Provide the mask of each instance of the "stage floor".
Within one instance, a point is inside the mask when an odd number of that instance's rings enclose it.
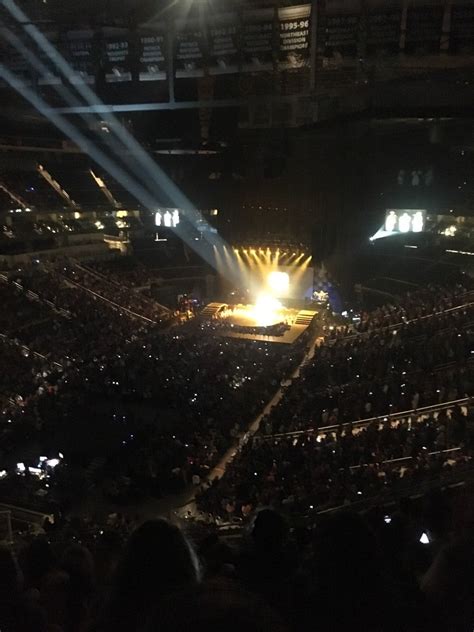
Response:
[[[263,333],[257,333],[251,330],[257,327],[262,327],[261,323],[256,320],[253,305],[238,305],[231,308],[225,303],[211,303],[203,310],[202,314],[209,319],[216,319],[229,325],[217,330],[216,334],[226,337],[269,342],[283,344],[293,344],[303,333],[311,323],[317,312],[313,310],[301,310],[289,308],[283,308],[265,322],[266,327],[283,322],[287,322],[289,326],[282,335],[270,335]],[[242,328],[249,328],[248,332],[240,330]],[[233,330],[233,326],[238,327],[240,331]]]

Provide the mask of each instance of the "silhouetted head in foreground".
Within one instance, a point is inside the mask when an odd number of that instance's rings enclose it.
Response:
[[[199,580],[199,568],[197,558],[191,546],[179,528],[163,520],[153,520],[143,524],[132,534],[126,546],[121,560],[118,565],[112,591],[108,627],[114,630],[134,630],[140,623],[145,621],[148,613],[165,594],[197,584]]]
[[[271,509],[264,509],[259,512],[256,517],[252,533],[255,543],[258,549],[272,551],[279,551],[284,545],[288,535],[288,527],[284,518],[277,512]]]
[[[354,629],[379,630],[392,629],[393,619],[391,615],[392,596],[384,571],[383,561],[376,536],[361,517],[351,512],[343,512],[330,517],[322,522],[314,533],[314,555],[309,575],[312,586],[309,612],[310,620],[317,614],[319,620],[327,626],[332,625],[336,629],[346,629],[352,625]]]
[[[222,632],[243,632],[285,632],[286,628],[276,613],[260,598],[244,590],[231,582],[222,580],[217,583],[210,583],[191,590],[182,591],[164,599],[154,611],[148,623],[141,632]]]

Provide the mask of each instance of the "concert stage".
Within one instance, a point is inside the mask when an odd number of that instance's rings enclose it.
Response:
[[[224,303],[209,303],[200,314],[206,319],[214,321],[218,325],[216,333],[225,337],[253,340],[284,344],[293,344],[309,326],[317,314],[314,310],[302,310],[284,307],[279,304],[231,305]]]

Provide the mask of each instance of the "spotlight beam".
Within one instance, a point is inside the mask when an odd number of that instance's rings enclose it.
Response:
[[[1,27],[0,32],[5,38],[30,64],[34,68],[40,73],[48,74],[49,69],[43,62],[28,49],[22,41],[7,28]],[[52,86],[58,95],[59,95],[68,103],[72,106],[80,106],[81,102],[74,93],[62,84]],[[122,161],[127,159],[123,152],[124,146],[117,142],[114,136],[108,134],[105,138],[106,143]],[[132,168],[134,172],[142,178],[143,174],[143,170],[132,161],[127,161],[127,166]],[[89,125],[91,121],[96,120],[94,116],[83,112],[80,117]]]
[[[116,179],[122,182],[127,189],[148,208],[156,208],[157,204],[155,196],[160,197],[162,192],[171,200],[173,206],[179,207],[187,218],[197,228],[198,219],[202,227],[209,227],[208,223],[189,201],[182,192],[154,161],[135,139],[127,132],[112,113],[105,113],[104,117],[116,138],[106,138],[109,146],[119,159],[126,162],[127,168],[133,170],[146,188],[132,181],[125,172],[97,148],[92,151],[88,140],[66,120],[56,113],[39,97],[25,87],[21,90],[21,82],[3,66],[0,66],[1,71],[6,81],[71,139],[75,142],[111,175]],[[73,69],[46,38],[29,20],[25,13],[11,0],[2,0],[2,4],[17,21],[67,80],[73,75]],[[84,83],[77,83],[74,88],[90,106],[104,105],[97,95]],[[181,224],[174,230],[194,250],[198,250],[187,229]],[[20,51],[38,69],[43,73],[48,68],[28,52],[22,44]],[[77,104],[79,99],[68,89],[63,87],[58,93],[68,102]],[[235,256],[232,266],[226,265],[228,275],[235,279],[238,263]],[[137,166],[124,155],[124,149],[139,160]],[[224,246],[223,239],[217,236],[214,239]],[[201,232],[207,242],[213,245],[207,235]],[[18,50],[18,42],[14,41],[14,45]],[[147,191],[153,191],[152,197]]]
[[[26,86],[24,82],[2,64],[0,64],[0,77],[7,83],[71,140],[75,143],[97,163],[124,186],[135,197],[147,208],[155,208],[159,205],[153,195],[130,177],[121,167],[116,164],[68,121],[49,107],[39,95]],[[181,238],[186,243],[213,267],[215,267],[213,259],[201,248],[197,248],[195,241],[190,234],[190,229],[180,222],[175,230]],[[217,270],[227,275],[235,282],[241,280],[237,272],[239,266],[225,266],[223,270]],[[216,241],[223,245],[222,239],[215,234]]]
[[[182,192],[174,183],[158,166],[136,140],[124,129],[122,125],[112,113],[106,111],[102,117],[109,124],[112,131],[123,145],[119,150],[119,155],[123,160],[123,149],[127,149],[132,155],[136,155],[140,162],[137,174],[146,186],[160,182],[161,187],[171,202],[171,206],[176,206],[183,210],[184,216],[193,206]],[[67,80],[74,74],[73,69],[48,40],[31,22],[26,14],[17,6],[13,0],[2,0],[3,5],[23,28]],[[104,105],[97,95],[84,83],[78,83],[73,85],[81,96],[91,107]]]

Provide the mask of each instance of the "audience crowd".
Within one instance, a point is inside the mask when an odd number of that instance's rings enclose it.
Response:
[[[65,277],[102,297],[115,303],[143,317],[151,320],[155,322],[160,322],[168,317],[168,310],[151,299],[143,295],[137,290],[129,286],[125,286],[114,279],[95,272],[83,266],[76,264],[67,263],[61,270]]]
[[[197,630],[247,630],[360,629],[378,631],[473,630],[474,610],[472,477],[474,448],[474,415],[471,401],[420,414],[419,408],[472,396],[473,308],[468,280],[451,288],[430,288],[401,297],[397,303],[363,315],[357,326],[327,328],[312,357],[288,387],[286,380],[304,356],[312,330],[291,346],[225,338],[218,322],[193,319],[181,326],[159,327],[162,309],[123,284],[67,261],[46,267],[29,265],[0,282],[0,360],[6,369],[0,376],[0,499],[26,506],[45,501],[56,520],[46,522],[42,539],[24,535],[14,549],[0,549],[0,629],[5,632],[79,632]],[[110,524],[72,518],[83,498],[120,502],[175,492],[194,484],[197,508],[210,519],[205,527],[187,519],[181,529],[164,521],[115,516]],[[206,479],[225,451],[240,438],[240,449],[221,479]],[[243,433],[281,386],[283,395],[250,439]],[[40,454],[60,457],[49,477],[38,479],[28,466],[35,466]],[[243,524],[247,532],[225,538],[216,527],[216,517],[230,525]],[[419,501],[405,500],[416,492]],[[392,418],[399,410],[412,412]]]
[[[312,359],[286,389],[285,394],[262,420],[259,433],[244,446],[227,469],[223,479],[214,481],[198,498],[201,509],[225,519],[243,518],[257,506],[275,506],[299,513],[359,501],[366,497],[390,493],[450,473],[472,468],[473,427],[472,412],[454,408],[452,424],[450,412],[427,418],[423,415],[408,416],[407,420],[395,423],[390,420],[391,415],[468,397],[473,394],[474,305],[462,301],[470,298],[468,289],[458,285],[453,291],[438,287],[439,303],[435,301],[435,289],[419,293],[416,300],[427,303],[415,310],[413,298],[402,297],[398,308],[383,308],[363,317],[363,334],[345,329],[343,333],[330,333],[316,348]],[[376,419],[364,429],[352,425],[363,419]],[[410,305],[412,319],[400,324],[400,319]],[[319,434],[315,429],[330,426],[338,430]],[[398,312],[391,321],[381,317],[380,313]]]
[[[3,632],[213,632],[246,630],[252,632],[293,632],[310,629],[343,631],[349,629],[383,632],[445,631],[470,632],[474,623],[473,574],[473,490],[457,488],[428,495],[416,501],[405,499],[388,507],[376,506],[361,515],[350,511],[318,516],[304,524],[292,525],[277,511],[265,508],[256,514],[246,533],[230,538],[213,529],[178,527],[161,519],[147,520],[130,533],[107,526],[94,532],[78,519],[49,530],[47,536],[26,540],[15,551],[0,547],[0,625]]]
[[[95,482],[108,497],[118,501],[140,494],[163,495],[204,477],[225,451],[275,393],[281,381],[301,359],[307,337],[291,348],[244,340],[229,340],[219,334],[214,324],[196,320],[166,330],[136,318],[93,295],[81,286],[71,285],[61,269],[33,267],[11,274],[14,281],[0,283],[0,297],[8,307],[0,316],[0,331],[5,336],[1,351],[10,355],[10,375],[0,378],[0,391],[6,399],[1,418],[4,449],[10,464],[25,460],[21,456],[25,444],[36,446],[35,460],[42,451],[55,455],[59,450],[68,455],[51,484],[48,496],[73,497]],[[98,456],[102,466],[91,481],[86,477],[97,463]],[[66,482],[72,478],[78,483],[68,493]],[[2,481],[0,487],[7,487],[12,482]],[[129,301],[133,301],[135,294],[129,290]],[[31,481],[21,481],[26,487]]]
[[[385,328],[375,329],[363,336],[330,337],[316,349],[313,360],[304,369],[288,390],[265,424],[266,433],[275,433],[311,427],[316,427],[374,417],[457,399],[473,392],[472,352],[474,348],[474,303],[455,310],[403,325],[396,329]]]
[[[236,459],[229,465],[223,478],[212,481],[210,485],[198,498],[200,508],[225,520],[243,519],[256,508],[270,506],[293,513],[304,514],[361,501],[374,497],[385,497],[411,490],[434,479],[444,479],[474,471],[474,410],[464,411],[456,406],[452,412],[409,418],[394,422],[389,421],[373,422],[363,428],[351,426],[336,431],[275,437],[256,436],[245,445]]]
[[[370,312],[362,312],[359,322],[355,328],[357,332],[361,333],[385,327],[395,326],[399,324],[418,319],[421,327],[425,318],[467,303],[474,299],[474,285],[469,277],[463,275],[458,282],[446,287],[441,287],[434,284],[408,293],[398,298],[396,304],[386,304]]]
[[[84,267],[105,277],[116,283],[131,288],[139,288],[148,287],[152,284],[160,284],[163,279],[163,273],[160,269],[154,270],[145,265],[130,258],[126,257],[119,261],[103,262],[91,262],[84,266]]]

